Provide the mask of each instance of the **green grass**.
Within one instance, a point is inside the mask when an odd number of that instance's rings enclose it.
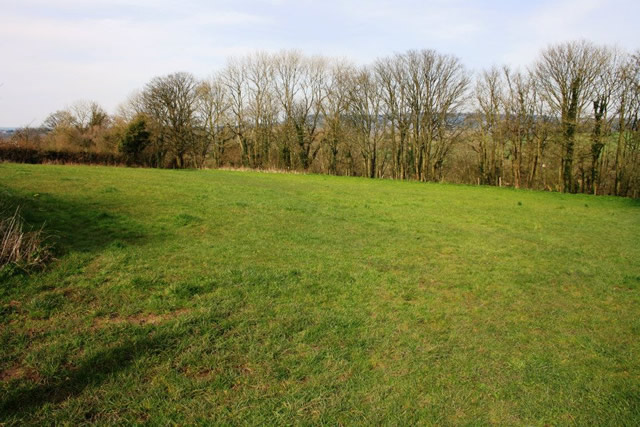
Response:
[[[0,165],[0,198],[23,206],[26,219],[35,226],[44,222],[56,246],[56,261],[41,273],[0,275],[0,424],[109,423],[354,424],[534,424],[631,425],[640,423],[640,204],[634,200],[474,187],[332,177],[220,171],[176,171],[94,167]]]

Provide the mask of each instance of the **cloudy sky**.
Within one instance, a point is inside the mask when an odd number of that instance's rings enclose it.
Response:
[[[38,125],[52,111],[63,108],[80,99],[97,101],[110,111],[154,76],[176,71],[189,71],[202,78],[223,67],[227,57],[259,50],[299,49],[306,53],[342,57],[363,64],[377,57],[409,49],[430,48],[458,55],[471,70],[502,63],[525,66],[533,60],[539,50],[550,43],[580,38],[616,45],[627,50],[640,49],[640,3],[636,0],[555,0],[549,1],[463,0],[370,0],[323,0],[228,0],[0,0],[0,126]]]

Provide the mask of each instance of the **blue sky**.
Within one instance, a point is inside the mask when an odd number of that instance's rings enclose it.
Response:
[[[304,53],[341,57],[362,65],[378,57],[409,49],[430,48],[457,55],[472,70],[504,63],[524,67],[534,60],[540,49],[551,43],[582,38],[631,50],[640,49],[640,2],[628,0],[484,1],[440,0],[417,1],[407,0],[340,1],[282,0],[231,1],[167,0],[0,0],[0,126],[38,125],[52,111],[63,108],[80,99],[97,101],[111,112],[135,90],[141,87],[152,77],[176,71],[189,71],[203,78],[224,66],[227,57],[262,50],[301,49]]]

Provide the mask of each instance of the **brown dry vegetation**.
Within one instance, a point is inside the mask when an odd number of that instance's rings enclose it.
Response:
[[[20,209],[16,208],[13,214],[5,214],[0,216],[0,271],[9,266],[16,266],[23,269],[31,269],[43,266],[51,257],[50,247],[48,245],[42,228],[33,230],[26,230],[23,219],[20,215]]]

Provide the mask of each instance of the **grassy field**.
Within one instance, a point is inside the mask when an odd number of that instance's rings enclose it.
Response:
[[[28,222],[45,226],[55,243],[57,260],[43,272],[0,276],[0,424],[83,423],[207,423],[530,424],[637,425],[640,421],[640,203],[627,199],[521,191],[506,189],[331,177],[220,171],[176,171],[95,167],[0,165],[0,196],[4,202],[23,205]]]

